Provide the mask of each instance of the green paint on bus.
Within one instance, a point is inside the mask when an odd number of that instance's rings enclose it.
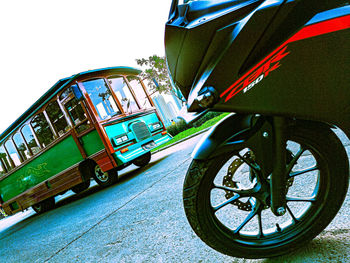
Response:
[[[78,148],[72,137],[70,136],[65,139],[46,151],[39,155],[24,166],[0,182],[0,191],[4,202],[5,202],[55,175],[83,160]]]

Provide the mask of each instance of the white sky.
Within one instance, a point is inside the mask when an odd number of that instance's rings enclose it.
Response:
[[[171,0],[58,0],[0,0],[0,134],[42,95],[60,79],[86,70],[113,66],[129,66],[138,67],[134,60],[138,58],[147,58],[153,54],[164,55],[164,26],[168,16]]]

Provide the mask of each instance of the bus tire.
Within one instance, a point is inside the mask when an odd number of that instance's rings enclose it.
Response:
[[[143,167],[147,165],[150,162],[151,158],[151,152],[147,152],[147,153],[139,157],[133,161],[133,164],[139,167]]]
[[[72,188],[71,190],[75,193],[77,194],[89,188],[90,184],[90,180],[88,180],[86,181],[81,183],[73,187]]]
[[[113,169],[109,171],[105,172],[103,172],[99,165],[95,164],[97,165],[94,166],[93,175],[92,175],[94,179],[100,186],[105,187],[109,186],[117,182],[118,180],[118,175],[117,170]]]
[[[55,201],[54,197],[50,197],[50,198],[44,200],[38,203],[33,205],[32,207],[35,212],[39,214],[45,213],[46,212],[54,208],[55,206]]]

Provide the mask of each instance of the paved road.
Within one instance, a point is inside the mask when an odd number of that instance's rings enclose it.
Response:
[[[106,189],[102,189],[96,185],[78,195],[68,193],[59,200],[56,209],[42,215],[37,215],[31,210],[16,215],[0,221],[0,262],[140,262],[350,262],[350,241],[349,216],[350,202],[349,194],[342,209],[330,226],[318,237],[303,249],[287,256],[273,259],[257,260],[249,260],[233,258],[223,255],[213,250],[200,241],[189,227],[182,208],[182,185],[185,173],[190,163],[190,154],[200,137],[198,136],[154,155],[150,164],[147,168],[139,169],[131,167],[123,173],[119,183]]]

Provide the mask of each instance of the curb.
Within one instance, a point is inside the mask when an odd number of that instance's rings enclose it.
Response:
[[[164,147],[153,152],[151,153],[154,154],[169,148],[173,146],[183,142],[196,136],[206,132],[207,131],[212,127],[208,127],[208,128],[202,130],[187,137],[173,143]]]

